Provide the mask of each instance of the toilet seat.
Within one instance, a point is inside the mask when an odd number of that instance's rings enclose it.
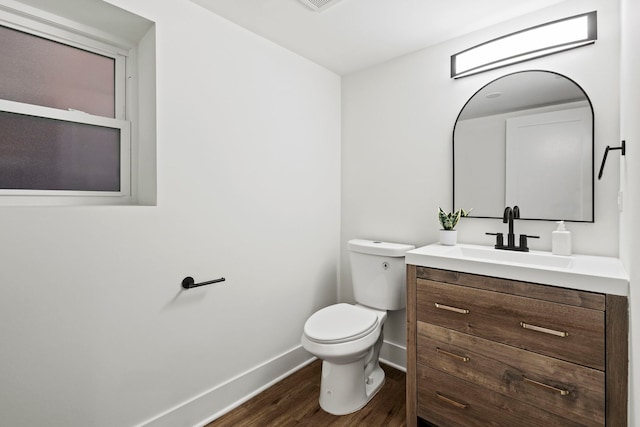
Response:
[[[363,337],[375,330],[379,322],[377,314],[373,311],[357,306],[344,303],[340,303],[326,307],[313,314],[306,322],[304,328],[304,333],[309,340],[319,343],[328,344],[333,344],[342,343],[355,340]]]

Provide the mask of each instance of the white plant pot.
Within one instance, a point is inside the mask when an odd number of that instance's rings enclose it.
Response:
[[[440,233],[440,243],[443,245],[452,246],[456,245],[457,239],[457,231],[455,230],[442,230],[441,228]]]

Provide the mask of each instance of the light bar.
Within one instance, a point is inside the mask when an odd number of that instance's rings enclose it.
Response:
[[[597,11],[574,16],[533,27],[504,36],[484,43],[463,51],[451,56],[451,78],[458,78],[513,64],[594,43],[597,38]]]

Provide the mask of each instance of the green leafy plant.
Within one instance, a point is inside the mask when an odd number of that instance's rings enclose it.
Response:
[[[454,229],[458,222],[461,217],[466,217],[470,213],[472,209],[465,211],[464,209],[460,209],[454,212],[446,213],[439,207],[438,217],[441,225],[444,230],[454,230]]]

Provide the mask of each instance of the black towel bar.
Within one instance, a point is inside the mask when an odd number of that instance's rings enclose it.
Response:
[[[222,282],[226,280],[224,277],[217,279],[200,283],[195,283],[194,279],[192,277],[188,276],[183,279],[182,284],[182,288],[186,289],[190,289],[193,288],[210,284]]]
[[[620,141],[622,142],[620,147],[613,147],[607,146],[605,150],[601,165],[598,176],[599,181],[602,177],[604,168],[607,158],[609,151],[616,150],[621,150],[621,155],[625,157],[626,151],[626,145],[625,140]]]

